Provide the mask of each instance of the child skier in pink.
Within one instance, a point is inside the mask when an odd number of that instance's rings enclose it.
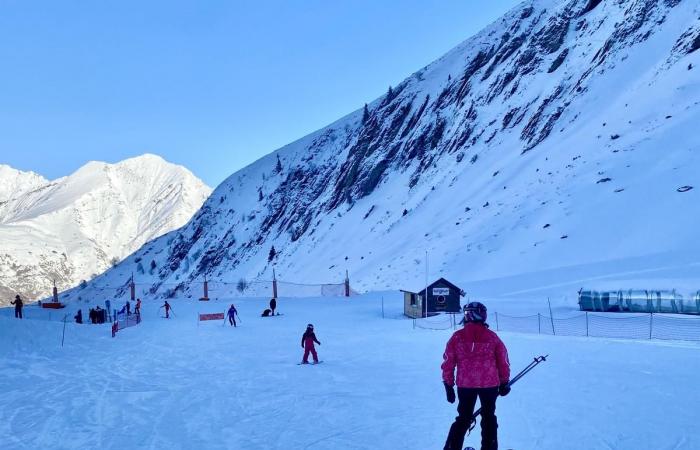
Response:
[[[319,362],[317,353],[315,349],[314,343],[321,344],[317,339],[314,332],[314,328],[312,324],[308,324],[305,332],[302,337],[301,344],[302,348],[304,348],[304,354],[302,364],[308,364],[308,359],[309,353],[311,353],[315,364]]]

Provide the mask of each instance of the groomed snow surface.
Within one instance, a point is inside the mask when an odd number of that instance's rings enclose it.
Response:
[[[43,320],[21,320],[0,316],[0,447],[4,449],[319,449],[441,449],[457,408],[445,401],[440,375],[441,354],[452,331],[414,330],[411,320],[402,318],[402,296],[394,292],[346,298],[279,299],[278,310],[285,315],[271,318],[259,317],[269,299],[236,299],[242,321],[237,329],[221,322],[196,322],[197,312],[223,312],[230,302],[172,301],[175,316],[169,320],[161,318],[160,302],[144,301],[141,325],[121,331],[111,339],[109,326],[66,324],[65,347],[61,348],[62,323]],[[501,449],[700,449],[697,416],[700,394],[696,386],[700,363],[698,343],[556,337],[501,332],[509,351],[514,374],[538,355],[549,354],[549,360],[519,382],[508,397],[500,398],[497,405]],[[299,341],[307,323],[315,324],[321,366],[298,366],[302,353]],[[526,305],[494,300],[487,303],[490,311],[547,312],[547,301],[535,300]],[[479,429],[464,444],[478,447]],[[555,313],[575,309],[576,304],[556,307]],[[381,297],[386,306],[382,319]]]

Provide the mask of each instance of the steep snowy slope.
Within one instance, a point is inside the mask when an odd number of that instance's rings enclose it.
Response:
[[[207,276],[214,280],[269,279],[274,266],[280,279],[309,283],[341,280],[348,269],[355,289],[397,288],[425,278],[424,258],[429,255],[431,277],[440,274],[457,281],[472,281],[580,265],[577,279],[540,281],[566,289],[595,277],[619,275],[613,282],[627,282],[632,267],[636,273],[696,262],[700,244],[694,236],[700,210],[697,196],[700,138],[695,128],[700,115],[700,0],[533,0],[521,4],[495,23],[388,91],[383,97],[331,125],[270,154],[224,181],[185,228],[149,244],[93,283],[92,287],[123,285],[132,272],[153,292],[201,292],[193,283]],[[270,263],[267,258],[273,245],[278,253]],[[688,286],[700,280],[690,274]]]
[[[185,168],[171,164],[154,155],[146,155],[114,164],[90,162],[71,175],[42,185],[0,204],[0,301],[9,301],[16,290],[30,299],[49,294],[54,278],[62,289],[71,287],[100,273],[147,242],[186,223],[209,195],[210,189]]]

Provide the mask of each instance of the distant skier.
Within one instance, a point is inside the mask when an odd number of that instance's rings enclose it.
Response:
[[[22,309],[23,307],[23,302],[20,296],[16,294],[15,300],[10,303],[14,305],[15,305],[15,318],[23,319]]]
[[[163,308],[165,309],[165,318],[168,319],[169,319],[169,315],[171,308],[170,304],[166,300],[163,305],[158,309]]]
[[[313,357],[314,364],[317,364],[319,361],[317,353],[315,348],[314,343],[321,345],[322,344],[318,341],[314,332],[314,326],[308,323],[307,328],[302,337],[301,342],[301,347],[305,349],[302,364],[308,364],[308,357],[310,352]]]
[[[140,317],[141,309],[141,299],[139,298],[138,297],[136,302],[135,309],[135,314]]]
[[[269,304],[271,312],[271,315],[275,316],[275,310],[277,305],[276,298],[272,297]]]
[[[235,318],[236,313],[237,315],[237,310],[233,304],[232,303],[227,313],[230,325],[235,327],[237,326]]]
[[[126,306],[125,304],[127,316],[131,315],[131,305],[129,301],[127,299]]]
[[[471,420],[478,396],[481,406],[482,450],[497,450],[497,419],[495,414],[496,400],[499,395],[506,396],[509,392],[510,367],[506,347],[497,335],[486,324],[487,308],[479,302],[471,302],[463,308],[465,316],[464,327],[454,333],[447,344],[441,369],[448,402],[455,403],[455,367],[457,371],[457,379],[458,415],[449,432],[444,450],[462,450],[465,435],[471,424]]]
[[[82,310],[79,309],[77,313],[74,317],[75,321],[77,324],[81,324],[83,323]]]
[[[97,305],[95,310],[96,324],[101,324],[105,323],[106,318],[105,315],[105,310],[101,309],[99,305]]]

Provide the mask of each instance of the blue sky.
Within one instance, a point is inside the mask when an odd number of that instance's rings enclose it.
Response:
[[[112,162],[147,152],[158,154],[173,162],[185,165],[212,187],[263,155],[328,124],[383,94],[389,85],[394,85],[499,17],[520,1],[512,0],[369,0],[147,1],[49,1],[3,0],[0,4],[0,130],[0,162],[22,170],[31,170],[51,179],[67,175],[91,159]]]

